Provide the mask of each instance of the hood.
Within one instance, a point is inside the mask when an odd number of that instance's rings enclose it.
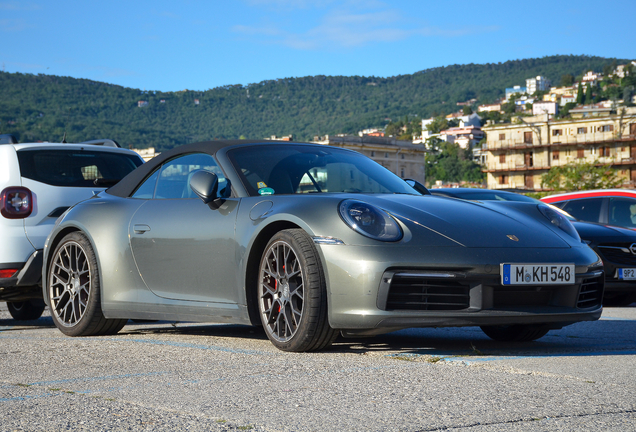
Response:
[[[434,196],[388,195],[367,196],[358,199],[374,204],[388,212],[405,224],[412,232],[415,240],[421,235],[430,237],[431,231],[460,245],[468,247],[544,248],[567,248],[579,242],[552,225],[539,211],[535,203],[507,203],[503,206],[494,202],[474,202]]]
[[[636,231],[631,230],[618,227],[588,222],[573,221],[572,223],[583,240],[594,243],[636,243]]]

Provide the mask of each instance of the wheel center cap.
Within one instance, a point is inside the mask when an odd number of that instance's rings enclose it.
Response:
[[[77,294],[79,290],[80,285],[80,281],[78,276],[73,276],[70,283],[70,291],[71,291],[75,294]]]
[[[284,300],[289,300],[290,295],[290,291],[288,282],[286,281],[281,281],[281,298],[286,299]]]

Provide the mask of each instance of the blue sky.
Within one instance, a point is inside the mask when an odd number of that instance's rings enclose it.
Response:
[[[156,0],[112,0],[98,1],[60,0],[0,0],[0,67],[7,72],[38,73],[84,78],[147,90],[173,91],[186,89],[203,90],[230,84],[249,84],[271,79],[320,75],[394,76],[450,64],[488,63],[558,54],[581,54],[636,59],[636,28],[633,24],[636,8],[635,0],[575,1],[464,1],[288,0],[178,1]]]

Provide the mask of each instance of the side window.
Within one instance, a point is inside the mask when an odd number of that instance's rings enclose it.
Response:
[[[632,228],[636,227],[636,200],[625,198],[611,198],[609,208],[609,224],[619,226]]]
[[[134,193],[131,198],[146,199],[151,199],[153,198],[158,176],[159,174],[159,170],[155,170],[155,172],[142,183]]]
[[[192,173],[199,170],[206,170],[215,173],[219,178],[218,196],[223,195],[227,182],[221,170],[211,155],[197,153],[185,155],[171,160],[163,164],[160,169],[148,178],[142,184],[133,195],[133,198],[176,199],[187,198],[197,198],[189,185],[189,181]]]
[[[565,205],[560,207],[565,211],[577,219],[582,221],[599,222],[600,218],[600,214],[603,198],[593,198],[589,199],[581,199],[568,201]]]

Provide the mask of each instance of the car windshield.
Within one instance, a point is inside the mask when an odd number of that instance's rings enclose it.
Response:
[[[354,152],[331,147],[322,148],[290,144],[255,146],[242,147],[228,151],[228,156],[251,196],[278,194],[329,193],[337,192],[358,193],[404,194],[421,195],[404,181],[388,170],[365,156]]]
[[[29,179],[55,186],[68,187],[93,187],[97,186],[104,187],[112,186],[137,167],[142,164],[141,160],[133,155],[102,151],[72,150],[43,150],[22,150],[18,152],[18,157],[22,176]]]

